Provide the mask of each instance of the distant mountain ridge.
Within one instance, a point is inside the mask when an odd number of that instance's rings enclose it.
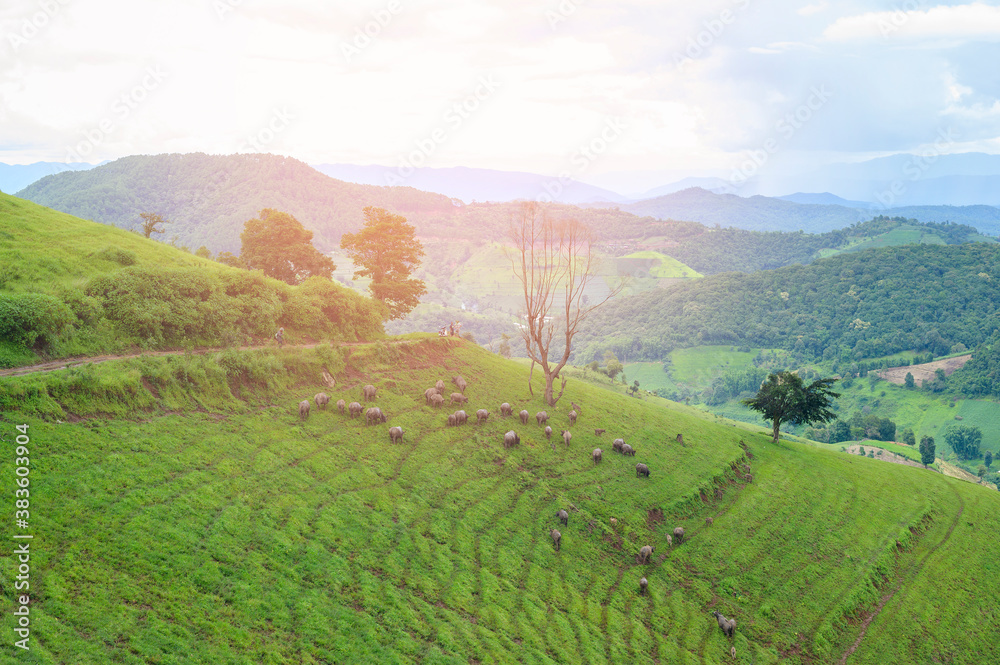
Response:
[[[371,185],[403,185],[460,199],[464,202],[505,202],[517,200],[539,200],[573,204],[603,201],[624,202],[626,198],[614,192],[574,180],[563,181],[556,177],[524,172],[515,172],[463,167],[440,168],[422,167],[413,169],[404,176],[398,168],[383,166],[363,166],[347,164],[314,164],[313,168],[329,176],[348,182]]]
[[[695,187],[659,197],[623,206],[621,208],[637,215],[698,222],[707,226],[715,225],[761,231],[794,231],[801,230],[808,233],[821,233],[849,226],[867,218],[867,214],[857,209],[836,205],[799,204],[794,202],[760,196],[744,198],[731,194],[719,194]]]
[[[25,165],[0,163],[0,191],[9,194],[14,194],[43,177],[65,171],[72,171],[87,170],[93,168],[96,164],[82,163],[48,162],[36,162]]]
[[[868,209],[876,207],[875,204],[863,201],[854,201],[848,200],[828,192],[818,193],[810,193],[799,192],[789,195],[774,197],[783,200],[801,204],[838,205],[863,209]]]
[[[788,199],[793,197],[802,200],[815,196],[817,200],[834,195],[794,195],[782,198],[772,198],[757,195],[745,198],[730,194],[718,194],[699,188],[689,188],[676,193],[621,206],[622,210],[663,220],[669,219],[699,222],[707,226],[717,225],[759,231],[803,231],[807,233],[822,233],[843,228],[878,214],[907,217],[923,222],[952,222],[969,225],[984,234],[994,236],[1000,235],[1000,208],[986,205],[964,206],[911,206],[883,209],[862,208],[835,204],[799,203]]]
[[[750,178],[737,186],[723,175],[715,177],[679,177],[675,171],[664,177],[666,184],[650,188],[628,187],[623,184],[624,174],[606,174],[598,179],[603,182],[616,182],[619,190],[644,193],[632,196],[632,203],[676,192],[691,187],[699,187],[717,193],[737,194],[744,197],[759,195],[777,198],[788,198],[790,192],[826,192],[844,200],[801,200],[796,202],[831,203],[865,208],[876,206],[887,214],[894,214],[890,208],[917,205],[949,205],[956,206],[983,205],[1000,206],[1000,155],[983,153],[938,154],[933,149],[920,154],[900,153],[858,162],[827,164],[813,169],[806,165],[794,171],[782,173],[770,170]],[[642,177],[644,183],[649,183],[650,173],[644,173]]]

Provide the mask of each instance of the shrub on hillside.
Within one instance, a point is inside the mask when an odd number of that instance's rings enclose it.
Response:
[[[296,287],[285,287],[286,299],[280,319],[286,326],[316,338],[336,337],[342,339],[370,339],[383,333],[383,311],[381,303],[373,300],[329,280],[313,276]]]
[[[116,322],[124,334],[151,345],[172,344],[218,339],[220,330],[229,328],[233,321],[232,303],[219,288],[218,281],[194,268],[175,268],[129,267],[115,273],[97,278],[88,287],[87,294],[101,300],[107,317]]]
[[[117,325],[121,333],[136,342],[152,346],[200,343],[236,343],[256,338],[270,338],[278,325],[315,338],[334,337],[349,339],[369,339],[382,332],[382,312],[378,303],[322,278],[312,278],[295,288],[266,278],[260,272],[241,272],[214,276],[198,268],[162,268],[133,266],[96,279],[87,287],[87,294],[102,305],[106,317]]]
[[[73,313],[67,305],[54,296],[34,293],[25,294],[0,294],[0,337],[10,342],[39,350],[49,350],[58,337],[67,331],[75,319]]]
[[[136,264],[137,258],[134,252],[116,247],[108,247],[96,253],[97,257],[117,264],[126,267]]]

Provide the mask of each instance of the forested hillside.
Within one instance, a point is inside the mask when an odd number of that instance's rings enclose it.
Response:
[[[362,224],[362,209],[367,206],[380,207],[402,214],[417,227],[418,235],[452,241],[477,242],[501,239],[520,203],[483,203],[466,206],[447,197],[402,186],[392,187],[353,184],[333,179],[295,159],[267,154],[215,156],[200,153],[130,156],[85,172],[56,174],[42,179],[17,194],[39,204],[87,219],[124,228],[134,228],[141,212],[156,212],[171,222],[161,238],[193,249],[203,245],[214,253],[224,251],[238,253],[244,223],[266,207],[287,211],[315,233],[316,246],[324,252],[336,248],[343,233],[356,231]],[[545,207],[552,216],[577,216],[606,240],[641,237],[651,222],[656,228],[672,226],[613,209],[585,209],[556,203]]]
[[[984,342],[1000,324],[1000,245],[980,243],[949,246],[917,245],[866,250],[819,260],[807,266],[794,266],[748,274],[723,274],[618,300],[592,314],[577,339],[577,363],[586,363],[610,349],[634,359],[661,360],[672,348],[702,344],[729,344],[793,350],[814,358],[866,359],[905,350],[925,350],[941,356],[959,343],[972,348]]]
[[[21,197],[79,217],[124,228],[133,228],[141,212],[154,212],[171,221],[163,237],[192,248],[204,245],[214,252],[227,251],[238,253],[244,223],[264,208],[275,208],[291,214],[316,233],[317,248],[326,251],[336,246],[342,233],[361,227],[363,206],[378,206],[406,215],[416,212],[448,214],[454,206],[448,197],[405,187],[380,187],[347,183],[327,177],[299,160],[266,154],[247,154],[220,156],[196,153],[130,156],[87,171],[62,173],[44,178],[17,193]]]
[[[995,330],[989,338],[975,349],[969,362],[953,375],[951,387],[958,392],[972,396],[985,396],[1000,397],[1000,330]]]
[[[704,274],[715,274],[732,271],[747,272],[771,269],[798,263],[807,264],[823,255],[844,251],[857,251],[868,247],[926,243],[933,244],[959,244],[965,242],[997,242],[994,238],[981,235],[971,226],[951,223],[923,223],[917,220],[898,216],[888,217],[879,215],[868,221],[856,223],[844,228],[820,234],[814,234],[772,231],[753,231],[736,228],[717,229],[691,228],[678,223],[667,227],[672,235],[668,238],[680,244],[662,250]]]

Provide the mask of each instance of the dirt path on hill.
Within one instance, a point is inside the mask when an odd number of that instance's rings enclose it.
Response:
[[[855,652],[865,637],[869,626],[879,615],[886,605],[896,594],[907,580],[912,579],[921,573],[926,563],[937,551],[943,545],[949,540],[964,511],[964,501],[959,493],[952,488],[959,500],[959,509],[944,537],[937,543],[915,564],[911,564],[910,568],[897,574],[897,582],[889,592],[883,595],[875,608],[869,612],[864,613],[860,632],[856,640],[845,652],[839,661],[837,665],[845,665],[847,661]]]
[[[918,388],[923,380],[932,381],[935,377],[936,369],[943,369],[946,377],[963,366],[971,359],[973,355],[969,354],[918,365],[896,367],[876,372],[878,376],[894,384],[904,385],[906,373],[911,373]]]
[[[0,370],[0,377],[11,376],[19,376],[33,373],[53,371],[64,369],[79,365],[95,364],[112,360],[132,359],[132,358],[191,354],[196,355],[202,355],[234,349],[241,350],[255,350],[269,348],[278,348],[273,344],[232,347],[202,347],[191,350],[180,350],[148,351],[117,355],[112,354],[86,357],[67,358],[33,365]],[[295,349],[311,349],[326,343],[294,344],[286,344],[284,348]],[[332,345],[343,347],[354,347],[372,343],[373,342],[336,342]],[[388,343],[395,344],[402,344],[409,343],[413,340],[396,340]]]
[[[847,448],[847,452],[851,454],[856,455],[864,449],[866,451],[877,448],[882,454],[876,453],[874,459],[887,462],[912,466],[919,468],[924,468],[922,464],[905,456],[897,454],[879,447],[877,444],[862,444],[853,444]]]

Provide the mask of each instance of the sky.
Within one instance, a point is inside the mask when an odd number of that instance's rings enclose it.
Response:
[[[637,0],[621,2],[594,0],[389,0],[338,2],[309,0],[6,0],[0,7],[0,163],[100,161],[133,154],[271,152],[313,163],[378,164],[400,168],[464,166],[560,175],[607,185],[626,174],[645,174],[650,180],[768,170],[777,173],[904,152],[1000,152],[1000,5],[980,2],[781,0]]]

